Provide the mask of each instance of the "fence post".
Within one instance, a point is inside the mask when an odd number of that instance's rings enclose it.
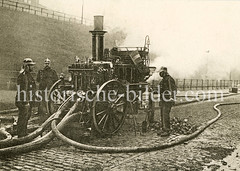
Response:
[[[214,80],[212,80],[212,91],[214,88]]]
[[[225,79],[224,81],[224,90],[225,88]]]
[[[18,2],[16,2],[16,4],[15,8],[16,6],[15,10],[17,10],[18,6]]]
[[[2,8],[4,4],[4,0],[2,0]]]
[[[198,88],[198,78],[196,81],[196,91]]]
[[[185,78],[183,81],[183,92],[185,89]]]
[[[52,18],[54,18],[54,12],[53,10]]]
[[[29,14],[31,10],[31,6],[29,4]]]
[[[41,10],[41,14],[42,16],[43,9],[42,7]]]
[[[177,78],[175,82],[177,87],[178,87],[178,80]]]
[[[190,90],[192,90],[192,79],[190,79]]]
[[[202,91],[204,88],[203,84],[204,80],[202,78],[202,86],[201,84]]]
[[[64,14],[64,22],[65,20],[65,12]]]

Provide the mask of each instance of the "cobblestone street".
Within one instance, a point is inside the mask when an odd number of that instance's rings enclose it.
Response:
[[[64,0],[0,0],[0,128],[0,171],[194,171],[240,171],[240,23],[236,16],[240,16],[240,0],[187,0],[183,1],[177,0]]]
[[[225,162],[223,159],[232,153],[239,143],[240,137],[240,129],[239,124],[240,120],[239,116],[240,112],[240,105],[233,105],[231,106],[225,106],[220,108],[223,114],[222,118],[208,128],[199,136],[195,139],[186,143],[171,148],[158,151],[139,153],[126,153],[110,154],[106,153],[102,154],[86,152],[67,145],[55,138],[51,143],[41,149],[27,153],[11,157],[1,158],[0,163],[0,167],[3,170],[167,170],[215,170],[224,166],[228,167],[227,159]],[[134,135],[133,129],[128,126],[132,121],[127,120],[122,130],[116,135],[112,137],[91,140],[90,144],[102,146],[144,146],[156,144],[163,141],[168,141],[178,135],[172,135],[167,138],[162,138],[157,136],[155,131],[150,131],[143,135],[137,134],[137,136]],[[177,106],[172,109],[172,117],[178,117],[184,119],[188,119],[190,122],[198,125],[215,117],[216,113],[212,108],[216,102],[200,102],[181,106]],[[236,96],[228,97],[224,99],[224,102],[240,102],[240,95]],[[142,119],[138,119],[139,124]]]

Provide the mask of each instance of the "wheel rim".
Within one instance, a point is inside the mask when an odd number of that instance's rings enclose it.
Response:
[[[126,107],[126,102],[125,89],[124,87],[119,81],[115,80],[110,80],[102,85],[97,92],[93,102],[92,112],[94,125],[97,131],[101,134],[108,134],[108,135],[116,133],[121,127],[124,122],[124,121],[126,114],[125,115]],[[104,100],[104,96],[102,92],[105,92],[106,97]],[[109,92],[112,92],[115,91],[115,93],[109,94]]]

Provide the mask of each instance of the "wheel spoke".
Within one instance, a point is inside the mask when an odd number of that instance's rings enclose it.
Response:
[[[118,107],[121,106],[125,104],[125,102],[121,103],[115,105]]]
[[[114,117],[113,120],[115,119],[119,125],[120,121],[119,119],[114,113],[113,116]]]
[[[116,80],[109,80],[101,86],[101,89],[97,92],[95,100],[94,98],[93,113],[93,122],[96,129],[100,134],[105,134],[109,135],[114,133],[118,131],[123,123],[125,114],[124,113],[126,108],[126,104],[125,89],[123,86],[123,84]],[[103,95],[101,92],[104,92],[108,94],[104,95]],[[103,101],[104,96],[106,99],[106,101]],[[107,99],[108,97],[112,99]]]
[[[98,123],[99,126],[101,123],[107,115],[106,113],[100,120]]]
[[[114,103],[117,103],[123,96],[124,98],[124,94],[120,94],[118,98],[116,99]]]
[[[124,114],[125,113],[121,112],[118,111],[115,115],[116,120],[120,123],[122,122],[124,115]],[[119,117],[120,117],[120,118],[119,119]]]
[[[96,114],[96,116],[100,115],[106,112],[108,110],[104,110]]]
[[[107,121],[109,117],[109,115],[107,115],[103,126],[102,129],[103,131],[107,123]]]
[[[109,117],[110,117],[109,122],[109,131],[111,131],[111,132],[115,130],[116,129],[116,125],[114,121],[113,114],[112,112]]]

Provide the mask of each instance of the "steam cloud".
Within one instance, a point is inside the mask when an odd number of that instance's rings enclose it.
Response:
[[[169,1],[163,0],[121,0],[117,1],[107,0],[89,0],[84,2],[84,17],[90,19],[95,15],[105,15],[105,25],[108,27],[121,27],[127,34],[128,36],[123,46],[143,46],[145,36],[149,34],[151,42],[150,51],[158,55],[151,63],[158,68],[161,66],[167,66],[170,74],[179,78],[189,78],[198,77],[210,79],[230,79],[240,79],[239,69],[237,69],[240,63],[239,56],[240,58],[240,24],[239,20],[240,12],[240,3],[236,1],[179,1],[173,0]],[[81,9],[82,1],[74,0],[63,1],[59,0],[57,7],[53,0],[41,0],[47,5],[60,9],[65,12],[76,15],[81,16]]]

